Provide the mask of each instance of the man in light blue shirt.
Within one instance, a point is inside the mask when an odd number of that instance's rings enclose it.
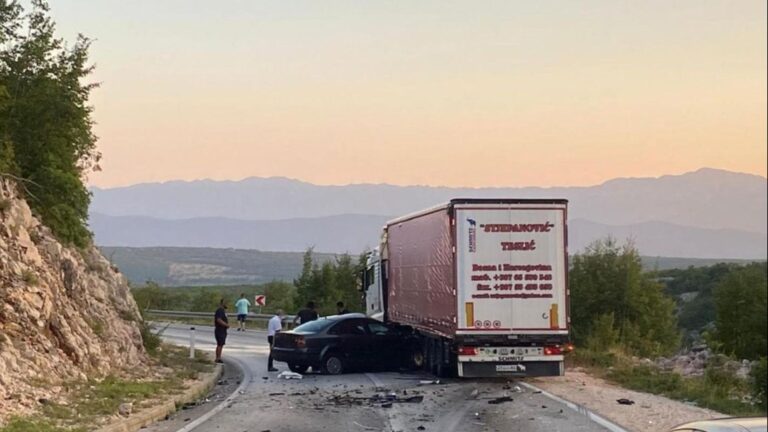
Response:
[[[252,305],[246,298],[244,293],[241,293],[240,299],[235,303],[237,313],[237,317],[239,324],[237,331],[246,331],[245,324],[248,312],[248,308]]]

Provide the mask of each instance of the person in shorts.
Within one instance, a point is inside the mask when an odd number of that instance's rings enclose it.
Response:
[[[246,297],[244,293],[241,293],[240,300],[239,298],[235,304],[235,307],[237,311],[237,318],[239,326],[236,331],[245,331],[246,329],[245,325],[248,312],[248,308],[252,305]]]
[[[219,306],[215,313],[214,321],[215,331],[214,330],[217,347],[215,353],[215,363],[223,363],[221,357],[223,348],[226,342],[227,335],[227,331],[229,327],[227,313],[226,315],[227,306],[225,300],[221,299]]]

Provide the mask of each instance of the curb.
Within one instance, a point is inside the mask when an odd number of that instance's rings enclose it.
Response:
[[[533,391],[540,392],[542,395],[565,405],[572,410],[588,418],[588,419],[612,432],[630,432],[630,431],[600,415],[588,409],[582,405],[577,404],[550,393],[524,381],[518,381],[519,384]]]
[[[238,368],[240,368],[243,373],[243,378],[238,388],[228,397],[211,410],[206,413],[177,431],[175,432],[189,432],[201,425],[213,416],[217,414],[232,403],[239,395],[244,393],[244,389],[254,380],[248,369],[241,361],[234,357],[232,357],[225,360],[225,362],[230,361],[234,362]]]
[[[213,372],[206,374],[199,380],[193,384],[181,394],[173,395],[171,399],[158,403],[153,406],[138,411],[126,419],[122,419],[112,424],[99,428],[94,432],[135,432],[142,428],[154,423],[177,411],[177,406],[196,401],[202,396],[206,394],[216,383],[223,371],[222,365],[217,364]]]

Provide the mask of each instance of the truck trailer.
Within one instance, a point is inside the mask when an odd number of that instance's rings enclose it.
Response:
[[[426,369],[439,376],[480,377],[513,376],[555,376],[564,374],[564,355],[569,349],[569,296],[567,276],[567,199],[453,199],[448,203],[388,221],[383,229],[380,245],[368,257],[363,285],[368,316],[406,328],[414,345],[409,360],[413,367]]]

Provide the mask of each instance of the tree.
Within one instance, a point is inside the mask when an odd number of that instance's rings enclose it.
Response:
[[[613,238],[609,238],[592,243],[584,253],[575,255],[572,260],[572,266],[569,276],[571,295],[571,312],[573,335],[577,343],[587,343],[597,324],[601,333],[611,335],[604,327],[611,322],[618,333],[618,342],[633,353],[643,356],[651,356],[669,353],[678,346],[680,337],[674,314],[675,305],[673,300],[664,294],[661,285],[653,281],[649,275],[643,272],[639,253],[630,242],[620,247]],[[593,337],[590,343],[597,344]]]
[[[767,321],[768,297],[768,287],[766,281],[766,275],[768,267],[767,263],[754,263],[731,272],[716,288],[714,293],[716,309],[716,329],[714,337],[721,345],[723,350],[740,358],[755,360],[762,356],[766,356],[768,335]]]
[[[309,301],[313,301],[313,297],[316,293],[313,293],[313,272],[316,268],[313,262],[313,247],[309,247],[305,252],[303,256],[303,260],[302,271],[298,278],[294,280],[294,286],[296,287],[297,295],[297,300],[300,304],[301,307]]]
[[[85,174],[91,170],[98,170],[100,155],[95,146],[96,138],[92,131],[91,108],[88,104],[90,93],[97,85],[84,83],[94,68],[88,65],[88,51],[91,41],[80,34],[71,47],[55,36],[55,25],[50,18],[48,4],[41,0],[33,0],[30,12],[25,15],[15,1],[0,0],[0,32],[3,44],[0,50],[0,146],[0,169],[23,179],[28,202],[32,208],[62,241],[83,247],[90,244],[91,236],[87,228],[87,218],[90,195],[83,181]]]
[[[191,300],[191,311],[200,312],[209,312],[213,313],[218,307],[219,304],[222,299],[222,295],[212,290],[205,289],[198,292]],[[229,301],[229,300],[226,296],[224,298],[230,307],[234,306]]]
[[[295,309],[296,287],[292,284],[280,281],[273,281],[264,285],[264,293],[267,298],[267,310],[274,311],[280,309],[287,313],[292,313]]]

